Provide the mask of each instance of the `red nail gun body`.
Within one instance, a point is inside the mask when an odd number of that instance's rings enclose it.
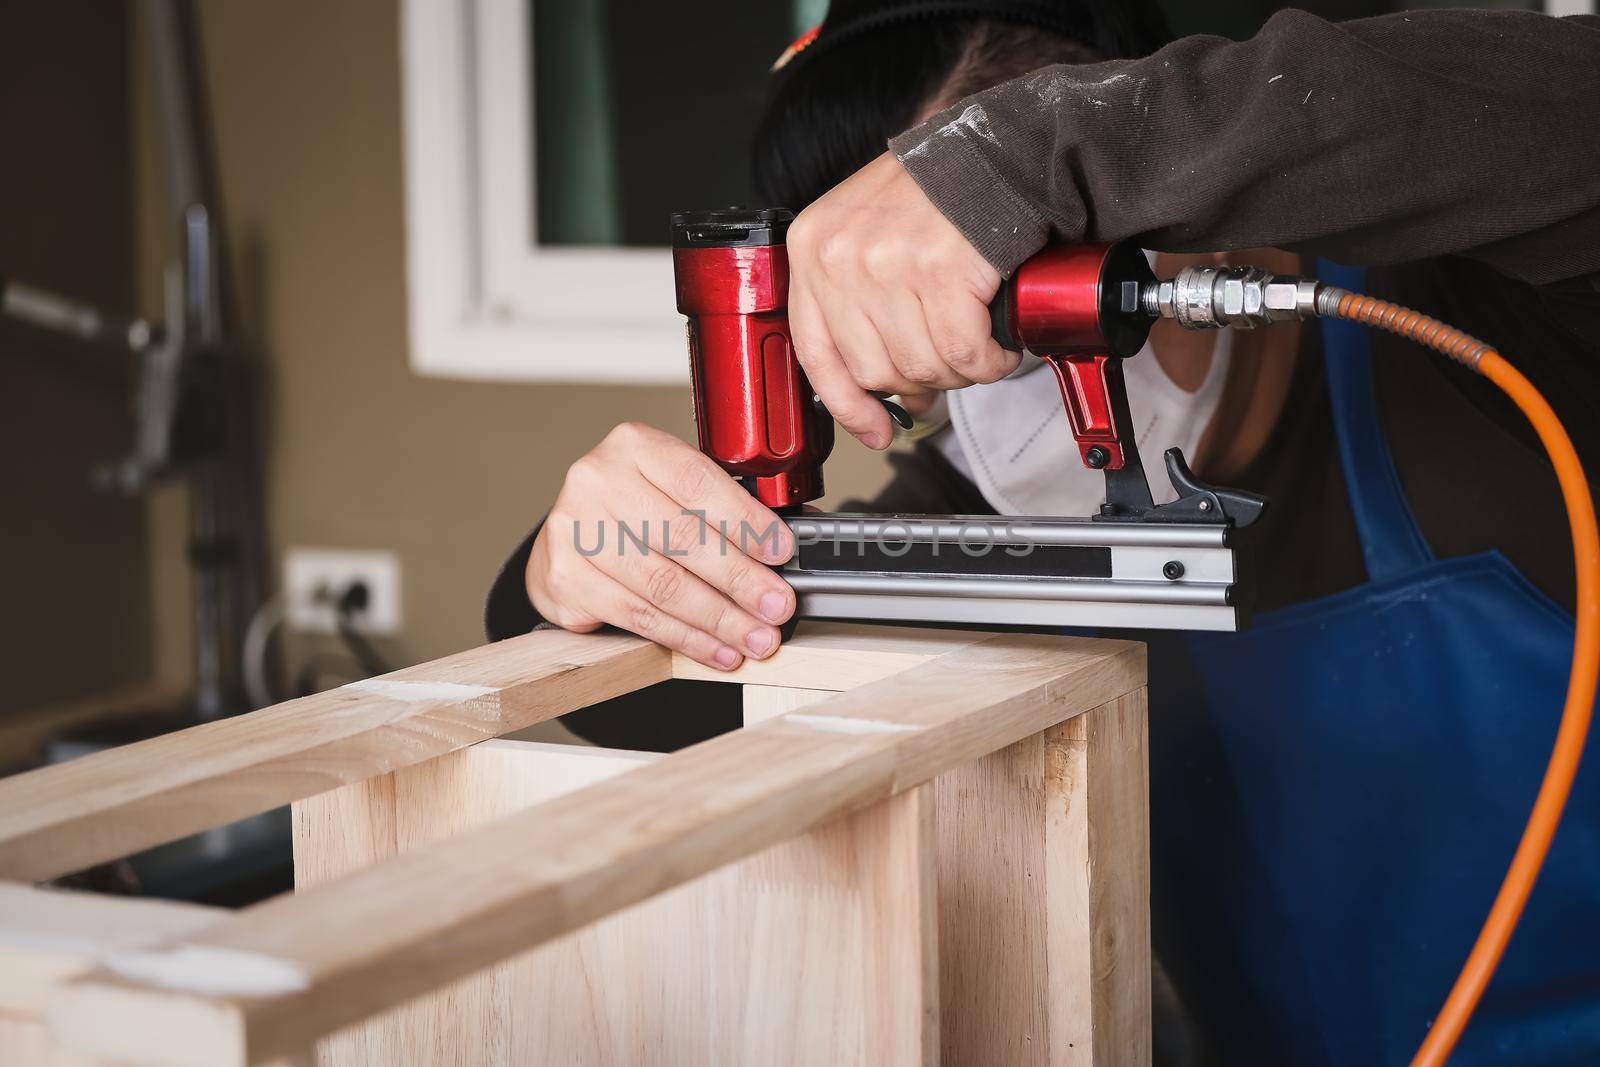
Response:
[[[815,398],[794,356],[787,321],[788,262],[783,240],[791,214],[780,209],[726,210],[674,215],[674,264],[679,311],[687,316],[700,448],[736,477],[751,479],[751,491],[769,507],[792,506],[823,495],[821,468],[833,445],[832,423]],[[1005,347],[1044,357],[1056,372],[1070,424],[1085,466],[1114,471],[1125,466],[1126,417],[1119,418],[1117,398],[1124,389],[1117,361],[1138,351],[1148,334],[1151,320],[1137,312],[1138,286],[1155,280],[1140,250],[1127,245],[1083,244],[1052,246],[1026,262],[1001,289],[991,309],[996,339]]]
[[[1141,349],[1152,323],[1140,293],[1155,282],[1143,253],[1131,244],[1052,245],[1025,263],[1004,283],[991,306],[994,337],[1006,348],[1043,357],[1055,372],[1081,462],[1106,477],[1106,501],[1095,516],[1011,521],[999,541],[1012,563],[999,566],[938,549],[963,537],[972,520],[993,527],[991,518],[952,516],[893,517],[906,550],[884,546],[885,520],[870,516],[797,515],[798,506],[824,494],[821,468],[833,445],[833,426],[795,358],[787,320],[788,261],[783,242],[791,214],[779,209],[726,209],[673,215],[673,251],[678,307],[686,316],[700,448],[767,505],[788,514],[802,549],[784,573],[800,594],[803,615],[945,621],[1164,626],[1232,630],[1240,625],[1229,529],[1254,521],[1265,502],[1246,493],[1207,486],[1195,480],[1175,448],[1164,457],[1179,500],[1154,505],[1132,430],[1120,361]],[[832,559],[807,551],[807,540],[830,547]],[[838,549],[847,542],[858,547],[853,560],[844,561]],[[1112,548],[1120,548],[1124,574],[1118,575]],[[1154,605],[1160,612],[1129,609],[1129,604]],[[1111,531],[1110,524],[1152,528]]]
[[[747,485],[756,497],[773,509],[797,506],[823,495],[822,466],[833,448],[833,422],[821,407],[794,355],[787,317],[788,261],[783,239],[792,214],[778,209],[695,212],[674,216],[674,267],[679,311],[686,315],[699,448]]]

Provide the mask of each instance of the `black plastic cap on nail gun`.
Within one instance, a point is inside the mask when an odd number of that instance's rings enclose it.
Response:
[[[673,248],[706,248],[747,246],[760,247],[783,243],[794,214],[787,209],[730,207],[719,209],[678,212],[671,215]]]

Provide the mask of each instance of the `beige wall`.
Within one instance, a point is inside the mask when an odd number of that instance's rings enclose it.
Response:
[[[404,306],[404,235],[397,4],[394,0],[231,0],[202,5],[202,32],[243,333],[265,362],[268,381],[267,501],[274,568],[288,545],[392,547],[403,559],[405,627],[394,653],[411,660],[434,657],[479,642],[481,594],[503,555],[554,497],[566,466],[617,421],[637,418],[687,436],[690,430],[688,389],[480,384],[419,378],[408,369]],[[170,500],[155,519],[168,628],[184,621],[171,527],[180,513]],[[881,460],[851,444],[829,468],[833,494],[867,492],[886,477]],[[159,264],[159,206],[146,150],[143,170],[143,270],[152,279]],[[182,659],[182,642],[166,634],[167,656]],[[573,359],[596,359],[600,353],[573,352]]]

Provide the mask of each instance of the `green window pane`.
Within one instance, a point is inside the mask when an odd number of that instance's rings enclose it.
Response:
[[[542,246],[599,245],[658,246],[667,244],[670,211],[753,201],[749,178],[749,147],[767,92],[770,65],[796,34],[796,23],[813,24],[826,4],[797,0],[793,5],[759,0],[698,0],[693,4],[628,0],[531,0],[535,146],[535,241]]]

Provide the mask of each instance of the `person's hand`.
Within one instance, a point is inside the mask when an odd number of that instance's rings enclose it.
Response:
[[[799,213],[786,238],[790,268],[789,319],[796,354],[816,392],[838,423],[871,448],[886,447],[892,432],[890,417],[868,390],[908,396],[999,380],[1015,368],[1021,356],[1004,350],[992,339],[988,304],[998,289],[1001,276],[921,192],[915,181],[894,157],[885,153]]]
[[[747,656],[763,658],[779,647],[778,625],[796,608],[793,590],[766,565],[784,562],[793,551],[793,536],[787,526],[704,454],[668,433],[635,423],[624,423],[572,465],[554,505],[533,546],[525,574],[529,600],[543,618],[572,631],[587,632],[609,623],[681,652],[708,666],[732,670]]]

